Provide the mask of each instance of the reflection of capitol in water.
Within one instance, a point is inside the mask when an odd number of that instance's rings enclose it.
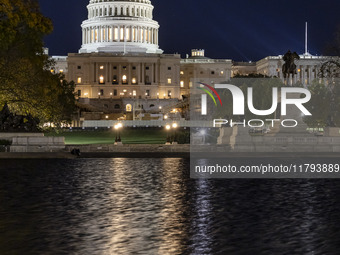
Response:
[[[175,106],[179,106],[184,98],[189,95],[191,89],[196,87],[197,82],[212,84],[225,83],[232,77],[239,75],[260,74],[267,76],[283,78],[282,68],[284,63],[281,56],[270,56],[256,62],[236,62],[229,59],[212,59],[205,56],[204,50],[195,49],[182,60],[180,54],[164,54],[159,47],[158,35],[160,26],[157,21],[153,20],[153,6],[150,0],[118,1],[113,0],[105,1],[91,0],[88,5],[88,19],[82,23],[82,43],[79,53],[71,53],[67,56],[53,56],[57,63],[54,72],[64,72],[68,80],[73,80],[76,84],[76,93],[83,108],[93,112],[116,113],[128,114],[134,111],[141,111],[156,114],[161,112],[165,113]],[[322,63],[329,58],[310,55],[307,51],[295,62],[297,66],[297,73],[291,82],[307,85],[317,78]],[[110,120],[116,116],[108,116]]]

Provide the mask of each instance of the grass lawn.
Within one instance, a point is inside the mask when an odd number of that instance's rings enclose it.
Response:
[[[84,144],[113,144],[116,136],[115,131],[111,130],[100,130],[86,131],[79,130],[75,131],[69,131],[58,133],[45,133],[45,136],[65,136],[65,144],[75,144],[79,145]],[[121,139],[124,144],[165,144],[167,135],[166,132],[163,128],[124,128],[121,132]]]

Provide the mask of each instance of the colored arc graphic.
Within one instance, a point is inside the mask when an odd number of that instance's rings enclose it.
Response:
[[[206,89],[198,87],[197,88],[202,90],[208,94],[213,100],[216,106],[217,106],[217,103],[215,99],[211,93],[211,92]]]
[[[199,84],[200,84],[210,89],[217,97],[218,98],[221,105],[222,107],[223,105],[221,99],[219,95],[215,89],[211,86],[207,84],[199,82]],[[215,103],[215,105],[217,105],[216,101],[212,95],[212,94],[201,88],[199,89],[201,89],[208,93],[213,99]]]

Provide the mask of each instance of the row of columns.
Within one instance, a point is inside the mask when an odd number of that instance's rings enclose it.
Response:
[[[99,8],[91,7],[89,10],[89,18],[100,17],[124,16],[143,17],[151,19],[152,19],[152,9],[150,8],[145,8],[137,7],[130,5],[126,6],[114,6],[116,7],[104,6]]]
[[[94,75],[93,79],[94,83],[99,83],[99,78],[102,74],[105,78],[105,82],[111,83],[114,75],[117,75],[118,84],[122,86],[122,79],[123,75],[127,75],[128,84],[132,84],[132,78],[136,78],[136,84],[140,84],[144,85],[147,82],[154,84],[158,84],[160,80],[159,67],[156,63],[148,64],[150,70],[146,70],[146,64],[144,63],[136,64],[136,69],[133,74],[132,68],[133,64],[118,64],[108,63],[104,65],[104,69],[102,71],[100,68],[103,64],[96,63],[93,65],[94,71]],[[117,70],[113,70],[113,66],[117,66]],[[127,70],[123,70],[123,66],[127,66]],[[147,78],[148,75],[148,80]]]
[[[101,42],[125,42],[123,41],[131,42],[146,43],[158,45],[158,29],[154,28],[149,28],[130,26],[95,26],[93,27],[89,27],[83,28],[82,35],[83,33],[83,44],[87,44]]]
[[[297,65],[296,72],[297,70],[297,74],[294,75],[294,79],[292,79],[292,75],[291,74],[289,80],[294,84],[298,82],[298,81],[302,83],[304,85],[310,85],[312,81],[318,78],[318,70],[317,66],[307,65]],[[282,67],[279,72],[279,76],[281,79],[285,79],[284,78],[282,71]]]

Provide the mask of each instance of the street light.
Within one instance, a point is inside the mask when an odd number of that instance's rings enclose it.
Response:
[[[177,123],[173,123],[172,126],[172,127],[174,130],[174,134],[173,143],[177,143],[176,130],[178,126],[178,124]]]
[[[114,128],[116,131],[115,143],[121,143],[120,130],[123,126],[122,123],[117,123],[119,124],[114,125]]]
[[[171,128],[171,126],[170,125],[166,125],[165,127],[167,132],[167,138],[166,143],[169,144],[170,144],[170,139],[169,132]]]

